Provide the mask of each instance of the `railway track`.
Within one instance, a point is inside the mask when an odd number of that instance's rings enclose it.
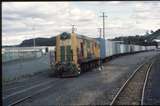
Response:
[[[141,99],[141,105],[144,105],[144,96],[147,82],[151,68],[155,61],[153,62],[152,63],[148,70],[146,74],[145,79],[143,86]]]
[[[143,105],[158,105],[160,104],[159,100],[160,102],[160,97],[158,96],[159,94],[159,89],[160,87],[158,83],[159,83],[159,80],[156,79],[159,77],[160,73],[157,72],[160,70],[158,67],[159,67],[160,60],[159,62],[160,58],[160,53],[156,58],[156,59],[153,64],[155,66],[150,70],[153,70],[149,72],[147,76],[149,77],[145,79],[145,81],[144,85],[145,85],[143,89],[141,103]],[[157,85],[159,86],[156,86]]]
[[[111,103],[109,104],[112,105],[143,105],[143,101],[145,89],[146,84],[148,77],[148,75],[150,71],[153,64],[154,58],[153,56],[152,58],[147,61],[139,66],[132,74],[119,90],[115,96],[114,97]]]
[[[51,78],[34,78],[36,79],[32,79],[25,81],[18,81],[20,82],[17,81],[15,85],[15,83],[11,84],[8,86],[3,87],[3,96],[6,97],[4,96],[9,95],[15,92],[25,89],[38,84],[51,80]]]
[[[22,102],[28,99],[29,98],[33,97],[33,96],[43,92],[55,86],[56,86],[57,83],[56,83],[58,79],[54,80],[48,80],[42,83],[38,84],[35,85],[19,91],[13,93],[3,97],[2,100],[3,98],[3,106],[13,106]],[[66,79],[62,79],[58,82],[61,82],[62,80],[62,82]]]

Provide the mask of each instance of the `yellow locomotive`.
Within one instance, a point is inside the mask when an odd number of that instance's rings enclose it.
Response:
[[[70,33],[64,32],[57,36],[56,35],[56,40],[55,57],[55,62],[54,69],[55,75],[61,76],[64,77],[71,76],[75,76],[80,75],[80,73],[88,70],[92,68],[98,67],[100,58],[100,47],[99,43],[96,39],[81,35],[79,35],[73,32],[74,33]]]

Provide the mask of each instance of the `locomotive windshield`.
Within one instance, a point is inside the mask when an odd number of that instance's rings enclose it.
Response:
[[[64,32],[63,32],[60,37],[62,39],[60,40],[70,39],[71,37],[70,33]]]

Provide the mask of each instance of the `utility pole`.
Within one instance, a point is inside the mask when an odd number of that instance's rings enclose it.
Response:
[[[101,38],[102,34],[102,28],[98,28],[98,30],[100,38]]]
[[[36,42],[35,41],[36,37],[35,39],[35,34],[34,34],[33,45],[35,49],[35,44]],[[35,32],[35,28],[33,26],[33,33]]]
[[[103,12],[102,16],[99,17],[103,17],[103,37],[105,40],[105,17],[108,17],[104,15],[106,14]]]
[[[33,37],[33,45],[35,51],[35,43],[36,45],[35,38],[35,33],[34,35],[35,29],[35,24],[33,23],[33,27],[32,27],[34,39]],[[33,22],[33,17],[32,16],[32,20]]]
[[[72,33],[74,33],[75,29],[76,29],[74,24],[73,26],[72,24]]]

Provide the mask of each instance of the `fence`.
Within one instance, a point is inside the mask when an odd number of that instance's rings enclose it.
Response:
[[[45,54],[46,54],[46,51],[45,51],[47,47],[34,47],[36,48],[32,47],[15,47],[11,48],[2,48],[2,61],[3,63],[6,62],[17,60],[23,59],[21,60],[33,58],[40,57]],[[49,50],[54,50],[54,47],[49,47]]]
[[[46,71],[46,70],[50,69],[49,58],[49,54],[44,51],[45,50],[44,46],[43,48],[38,47],[40,48],[34,48],[36,49],[30,48],[8,48],[6,49],[2,48],[2,77],[4,81],[6,81],[13,80],[13,79],[29,75],[33,75],[34,73]],[[49,51],[51,50],[55,50],[53,49],[49,49]]]

